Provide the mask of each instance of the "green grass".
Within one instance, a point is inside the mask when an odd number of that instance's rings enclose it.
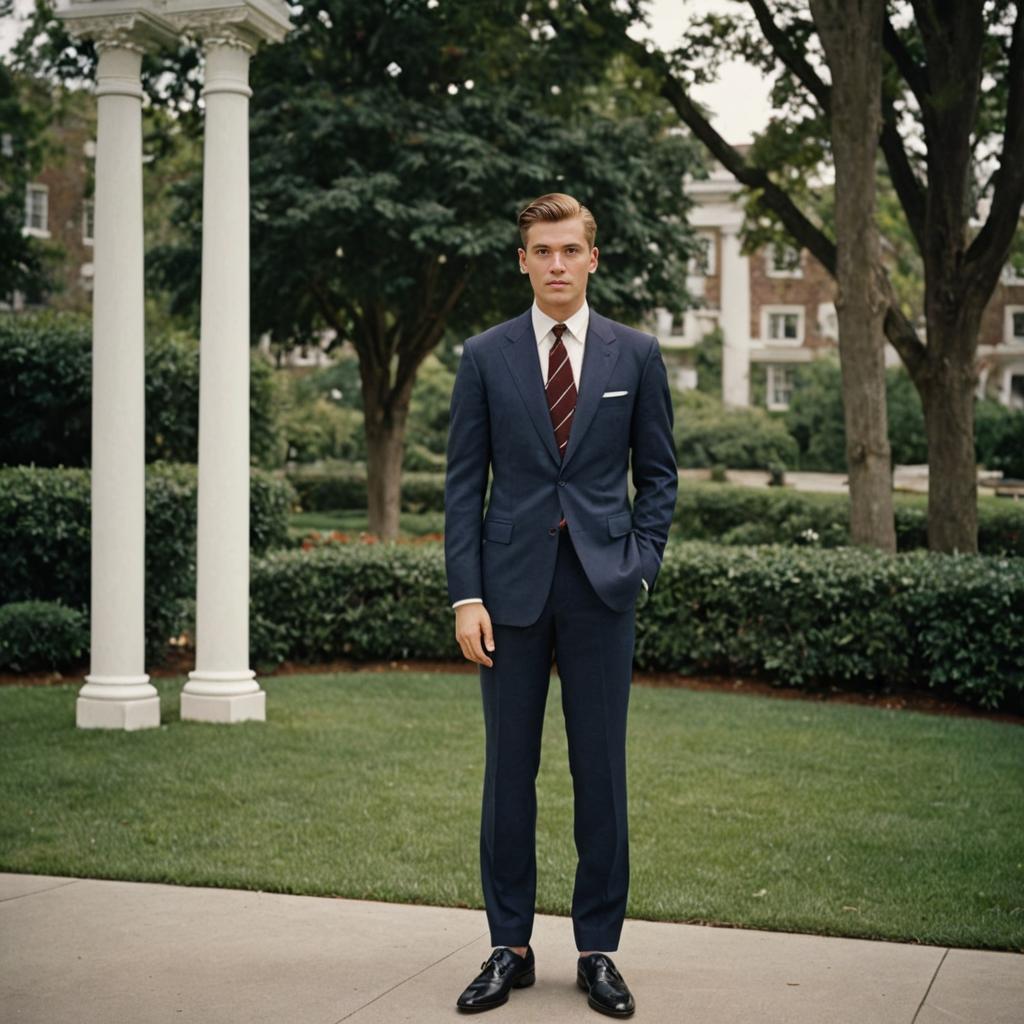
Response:
[[[405,673],[267,677],[268,722],[223,726],[179,721],[180,680],[159,680],[164,726],[132,733],[74,729],[75,686],[0,689],[0,869],[479,907],[478,851],[483,734],[477,677]],[[629,746],[631,861],[630,916],[989,948],[1024,948],[1024,728],[1006,723],[841,705],[634,686],[631,696]],[[539,911],[568,914],[574,865],[571,783],[556,678],[552,679],[539,784]]]

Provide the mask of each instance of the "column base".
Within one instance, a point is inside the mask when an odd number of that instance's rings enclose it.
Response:
[[[265,705],[266,694],[254,679],[254,673],[248,670],[237,673],[219,673],[197,670],[190,673],[190,677],[182,691],[180,703],[180,718],[186,720],[231,723],[249,720],[266,721]]]
[[[160,727],[160,700],[158,696],[139,699],[101,699],[79,696],[76,702],[76,725],[80,728],[102,728],[132,730]]]

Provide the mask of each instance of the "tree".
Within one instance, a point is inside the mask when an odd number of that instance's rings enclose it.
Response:
[[[891,485],[891,458],[886,411],[883,323],[886,303],[880,280],[882,272],[879,235],[876,219],[876,156],[881,125],[881,46],[884,0],[859,0],[853,4],[834,0],[811,0],[811,11],[824,47],[832,79],[831,142],[836,168],[837,308],[850,494],[850,534],[852,543],[871,545],[893,553],[897,549]]]
[[[3,169],[0,179],[0,302],[13,304],[14,292],[20,292],[29,303],[39,303],[54,285],[53,274],[54,251],[42,241],[23,232],[25,221],[26,186],[40,172],[46,151],[45,131],[53,112],[47,83],[16,72],[4,62],[0,64],[0,165]],[[12,0],[0,0],[0,18],[11,15]]]
[[[416,371],[448,331],[463,337],[490,321],[512,317],[531,301],[516,264],[515,213],[538,193],[563,189],[580,197],[597,215],[602,266],[591,282],[590,301],[608,315],[637,320],[656,304],[679,308],[685,296],[685,264],[694,249],[685,222],[684,173],[695,164],[695,147],[678,133],[668,132],[664,104],[642,104],[603,88],[591,56],[566,47],[529,2],[491,0],[485,5],[382,5],[372,0],[318,0],[293,13],[294,29],[283,44],[261,51],[252,68],[251,170],[253,328],[280,342],[309,340],[326,327],[353,345],[359,358],[367,449],[370,529],[386,538],[397,535],[403,443]],[[201,181],[195,177],[177,189],[182,243],[153,252],[154,267],[184,309],[198,296]]]
[[[941,3],[888,3],[883,30],[883,82],[880,148],[924,267],[927,345],[901,308],[887,275],[879,281],[886,299],[884,332],[899,354],[921,396],[925,414],[930,472],[928,519],[929,546],[936,550],[977,552],[976,470],[973,437],[975,365],[980,318],[1010,253],[1024,198],[1024,4],[995,0],[984,3]],[[665,55],[626,36],[633,13],[620,14],[611,4],[585,3],[593,21],[642,66],[659,76],[662,92],[691,131],[750,192],[752,207],[807,249],[834,276],[837,272],[836,245],[827,228],[809,216],[803,201],[826,153],[834,92],[820,76],[820,41],[799,0],[748,0],[754,20],[709,15],[673,55]],[[745,156],[726,143],[688,94],[687,81],[706,81],[726,51],[742,56],[777,77],[772,99],[782,111]],[[979,229],[972,228],[972,218],[983,213],[982,199],[988,208]]]

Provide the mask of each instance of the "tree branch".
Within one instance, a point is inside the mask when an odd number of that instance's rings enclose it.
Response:
[[[653,71],[661,80],[661,93],[673,106],[681,119],[719,162],[744,186],[760,191],[756,202],[776,215],[793,238],[808,250],[835,280],[837,269],[835,243],[820,229],[812,223],[783,190],[773,183],[764,169],[749,165],[736,149],[725,141],[696,107],[659,52],[648,52],[645,46],[622,32],[622,44],[625,51],[638,64]],[[913,326],[900,311],[887,276],[883,272],[884,288],[889,304],[885,320],[886,335],[910,370],[922,364],[926,351]],[[584,0],[585,7],[595,20],[600,20],[591,4]]]
[[[919,252],[923,253],[925,246],[925,222],[927,195],[911,164],[897,126],[895,109],[891,101],[883,101],[883,118],[880,145],[886,161],[892,182],[905,212],[908,224],[915,239]]]
[[[825,114],[829,115],[831,107],[831,87],[823,81],[798,49],[794,46],[789,34],[775,22],[765,0],[748,0],[765,38],[772,47],[776,54],[814,97]]]
[[[415,373],[422,361],[433,349],[441,338],[450,316],[469,281],[474,265],[471,261],[452,287],[439,310],[426,318],[427,324],[419,334],[418,339],[400,352],[399,363],[392,395],[397,395],[402,388]]]
[[[1007,258],[1014,235],[1018,227],[1024,195],[1024,3],[1018,3],[1009,56],[1007,101],[1003,147],[999,167],[993,176],[994,186],[993,198],[986,222],[967,250],[965,261],[967,273],[983,287],[993,287]]]
[[[883,44],[900,74],[907,83],[915,97],[921,110],[925,110],[929,87],[927,69],[918,66],[898,35],[890,19],[886,16],[883,31]]]
[[[627,47],[636,61],[658,73],[662,80],[661,93],[670,102],[693,133],[740,183],[759,192],[758,202],[775,213],[794,239],[807,249],[834,277],[836,269],[836,254],[835,243],[807,218],[788,195],[772,181],[764,169],[750,165],[736,149],[724,140],[695,106],[680,83],[670,72],[660,54],[649,54],[642,45],[626,38]]]

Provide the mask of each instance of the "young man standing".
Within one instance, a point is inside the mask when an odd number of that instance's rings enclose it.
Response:
[[[635,999],[608,954],[618,949],[629,883],[626,774],[626,726],[638,596],[654,587],[672,518],[678,483],[667,373],[655,338],[610,320],[588,308],[587,281],[598,265],[595,218],[576,199],[558,192],[535,199],[519,214],[521,272],[529,277],[535,297],[531,310],[465,341],[452,395],[445,493],[445,554],[449,596],[456,613],[456,637],[467,659],[478,662],[487,742],[480,836],[481,878],[493,952],[456,1002],[459,1009],[473,1013],[504,1004],[511,990],[534,983],[534,953],[530,946],[536,892],[536,776],[539,768],[543,719],[552,663],[557,662],[574,790],[574,834],[578,858],[572,903],[578,984],[594,1009],[613,1016],[631,1016]],[[631,510],[626,485],[631,459],[635,496]],[[483,507],[490,468],[493,478],[486,513]]]

